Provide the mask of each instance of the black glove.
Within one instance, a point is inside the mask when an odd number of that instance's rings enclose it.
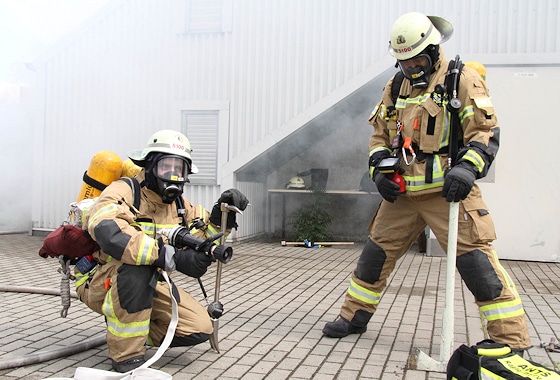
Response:
[[[176,248],[170,245],[164,243],[161,237],[157,239],[159,249],[158,252],[158,256],[157,260],[152,264],[168,272],[172,272],[176,269],[176,265],[174,257],[176,253]]]
[[[233,188],[223,192],[220,197],[217,203],[226,203],[236,207],[242,211],[245,210],[249,202],[245,195],[238,190]]]
[[[380,150],[373,154],[369,157],[369,174],[372,181],[375,181],[374,174],[375,169],[381,161],[385,158],[390,157],[390,152],[387,150]]]
[[[210,216],[210,221],[217,226],[221,226],[221,220],[222,216],[221,207],[221,203],[225,203],[236,207],[242,211],[246,208],[249,202],[245,195],[236,189],[231,189],[224,191],[212,209]],[[234,211],[230,211],[227,217],[226,228],[228,229],[237,228],[238,226],[236,222],[236,214]]]
[[[191,277],[198,278],[205,274],[212,261],[211,257],[201,252],[198,252],[192,249],[186,249],[184,250],[177,250],[174,256],[175,261],[176,265],[176,269],[182,273]]]
[[[469,162],[462,161],[448,171],[445,176],[442,192],[442,196],[445,197],[447,202],[457,202],[466,198],[473,186],[476,178],[476,169]]]
[[[399,185],[394,182],[386,175],[382,173],[375,169],[374,174],[374,180],[377,188],[382,197],[389,202],[393,203],[397,198],[401,194]]]

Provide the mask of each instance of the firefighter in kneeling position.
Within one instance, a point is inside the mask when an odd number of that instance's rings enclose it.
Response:
[[[171,245],[158,231],[185,223],[195,237],[204,239],[219,232],[221,221],[220,203],[225,202],[242,210],[248,205],[248,199],[237,190],[231,189],[224,192],[210,213],[200,206],[193,206],[182,194],[189,175],[197,172],[196,166],[192,163],[190,142],[183,134],[170,130],[160,130],[153,135],[144,149],[130,154],[130,159],[143,169],[134,177],[139,184],[139,205],[136,209],[133,188],[123,181],[115,181],[104,190],[87,214],[84,226],[101,249],[93,254],[97,266],[83,274],[76,268],[76,290],[80,300],[94,311],[105,316],[107,327],[107,345],[113,369],[119,372],[127,372],[144,364],[145,345],[160,346],[171,320],[171,299],[168,287],[161,277],[161,270],[169,272],[176,270],[197,279],[204,274],[213,260],[212,256],[190,249],[178,249]],[[173,292],[178,304],[179,319],[171,346],[192,346],[208,340],[213,331],[211,318],[207,310],[187,292],[173,285]],[[230,212],[227,224],[228,232],[236,226],[234,213]]]
[[[369,227],[370,235],[357,262],[338,319],[323,326],[323,334],[337,338],[365,332],[369,321],[376,309],[387,281],[397,262],[409,249],[418,236],[428,225],[434,233],[443,249],[447,249],[449,214],[449,202],[459,202],[459,221],[457,243],[457,268],[485,319],[490,338],[520,351],[530,348],[531,344],[522,303],[515,286],[507,272],[503,268],[491,243],[496,238],[493,222],[475,180],[485,177],[498,150],[499,142],[499,129],[493,107],[484,80],[474,68],[465,65],[460,72],[450,67],[450,61],[445,58],[440,44],[449,38],[453,30],[452,25],[443,18],[412,12],[401,16],[394,24],[391,31],[390,48],[404,77],[400,85],[394,86],[397,76],[387,83],[382,98],[373,111],[369,120],[374,129],[369,144],[370,175],[383,199]],[[450,129],[453,117],[457,118],[457,139],[450,139]],[[394,182],[395,178],[387,173],[392,170],[404,181],[405,191]],[[449,167],[448,158],[455,142],[456,161]],[[395,102],[392,91],[395,86],[399,94]],[[457,74],[454,82],[445,79],[453,74]]]

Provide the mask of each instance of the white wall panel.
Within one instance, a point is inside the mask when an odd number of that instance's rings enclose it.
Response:
[[[107,8],[48,52],[38,63],[39,82],[36,94],[35,135],[41,139],[35,159],[37,191],[34,195],[32,216],[35,228],[56,228],[65,217],[67,206],[78,195],[82,175],[94,153],[100,150],[114,150],[124,159],[128,151],[143,147],[147,139],[155,130],[165,128],[179,129],[176,104],[193,101],[226,102],[230,105],[227,146],[216,147],[227,152],[227,165],[222,178],[228,178],[247,161],[246,152],[262,152],[293,131],[293,126],[312,118],[332,104],[324,99],[339,99],[348,94],[350,82],[355,87],[366,83],[383,70],[375,67],[388,60],[387,45],[390,26],[399,15],[409,11],[419,11],[445,17],[455,25],[455,35],[443,46],[448,56],[460,53],[464,60],[478,55],[497,56],[506,63],[508,54],[557,58],[560,52],[558,0],[478,0],[457,2],[446,0],[385,2],[365,0],[236,0],[232,2],[232,32],[187,34],[181,33],[185,0],[114,0]],[[249,220],[238,237],[257,235],[264,230],[259,207],[265,190],[258,184],[243,183],[250,199],[256,203],[243,218]],[[215,186],[192,186],[186,191],[189,198],[209,206],[218,198],[221,189]]]

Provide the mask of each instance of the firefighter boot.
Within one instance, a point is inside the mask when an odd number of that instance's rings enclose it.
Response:
[[[145,356],[136,356],[131,358],[130,358],[120,362],[117,362],[111,359],[112,367],[115,371],[122,373],[128,372],[141,366],[145,362],[144,357]]]
[[[338,338],[346,337],[351,334],[359,334],[364,333],[367,329],[367,324],[372,315],[372,314],[361,310],[357,310],[351,322],[340,316],[334,322],[330,322],[326,323],[323,329],[323,334],[329,337]]]

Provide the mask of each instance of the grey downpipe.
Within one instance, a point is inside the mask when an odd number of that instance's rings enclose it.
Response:
[[[106,343],[106,337],[104,332],[102,335],[86,339],[81,342],[55,349],[49,349],[37,352],[16,358],[8,358],[0,361],[0,370],[5,369],[25,366],[63,357],[82,352],[86,350],[100,346]],[[60,296],[60,290],[54,289],[34,287],[0,285],[0,292],[9,292],[28,293],[52,295],[56,295]],[[76,292],[71,292],[71,298],[77,298]]]

